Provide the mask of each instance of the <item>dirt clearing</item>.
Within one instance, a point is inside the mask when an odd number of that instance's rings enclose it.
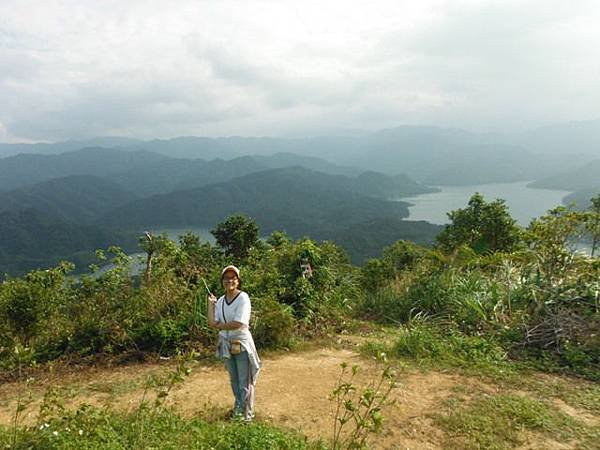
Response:
[[[349,365],[358,364],[362,369],[357,383],[365,382],[376,373],[375,363],[348,349],[325,348],[264,358],[256,393],[256,419],[299,431],[312,439],[322,438],[329,441],[332,432],[334,404],[328,398],[340,373],[340,364],[346,361]],[[443,448],[444,432],[435,426],[432,416],[440,411],[440,405],[462,386],[492,393],[499,388],[469,377],[432,371],[428,372],[412,371],[399,374],[399,387],[391,393],[397,403],[382,411],[386,419],[383,433],[371,437],[372,448],[402,449],[432,449]],[[74,408],[83,403],[99,406],[108,405],[116,408],[135,409],[142,397],[147,376],[168,372],[172,362],[158,364],[143,364],[75,372],[38,381],[33,388],[33,401],[24,413],[25,423],[34,421],[44,392],[51,386],[58,388],[68,407]],[[220,366],[208,366],[193,362],[192,372],[183,383],[176,385],[168,400],[183,416],[210,415],[210,411],[222,413],[231,407],[233,401],[225,369]],[[23,384],[7,383],[0,387],[0,423],[9,425],[13,417],[16,403],[16,393],[24,388]]]

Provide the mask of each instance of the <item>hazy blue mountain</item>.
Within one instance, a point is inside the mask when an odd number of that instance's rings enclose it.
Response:
[[[563,199],[563,204],[568,205],[574,202],[576,205],[577,209],[584,210],[590,208],[591,204],[591,199],[596,196],[600,194],[600,183],[595,187],[578,190],[568,195]]]
[[[361,171],[355,168],[338,166],[322,159],[313,157],[304,157],[299,155],[278,153],[270,156],[251,155],[239,157],[228,160],[218,158],[208,161],[201,159],[179,159],[171,158],[153,165],[107,176],[121,186],[141,196],[146,196],[180,190],[190,189],[214,183],[227,181],[237,177],[271,168],[280,168],[292,166],[299,166],[327,173],[338,174],[357,174]]]
[[[22,153],[35,154],[42,154],[51,155],[74,151],[84,148],[91,147],[118,148],[116,147],[134,147],[144,142],[136,139],[120,137],[98,137],[85,140],[71,140],[62,142],[50,143],[20,143],[10,144],[0,143],[0,158],[15,155]]]
[[[570,155],[551,155],[542,157],[521,147],[497,143],[493,144],[461,145],[457,143],[468,138],[464,135],[458,134],[453,139],[455,144],[450,145],[451,140],[439,134],[437,139],[433,139],[434,133],[428,143],[411,145],[408,139],[402,140],[406,144],[396,146],[393,140],[388,144],[372,148],[362,162],[358,162],[354,164],[368,164],[376,170],[387,172],[393,167],[398,172],[410,174],[413,178],[426,184],[439,185],[465,185],[504,182],[525,181],[543,177],[566,167],[573,167],[587,160],[583,157],[579,160]],[[419,145],[427,145],[425,151]]]
[[[242,212],[254,218],[266,234],[276,229],[282,229],[294,237],[322,230],[365,221],[377,217],[389,217],[400,218],[408,216],[407,204],[368,197],[348,190],[349,177],[329,175],[298,167],[273,169],[251,174],[225,182],[185,191],[179,191],[135,201],[109,213],[103,219],[104,223],[116,226],[141,227],[160,226],[164,227],[201,226],[211,227],[231,214]]]
[[[301,156],[293,154],[277,154],[266,156],[259,156],[253,155],[234,158],[230,160],[216,159],[208,161],[201,159],[178,159],[172,158],[139,169],[135,168],[125,172],[109,175],[108,178],[123,187],[141,196],[147,196],[179,190],[191,189],[214,183],[227,181],[237,177],[271,168],[280,168],[292,166],[299,166],[327,173],[361,173],[358,169],[338,166],[319,158]]]
[[[577,168],[558,172],[548,177],[540,179],[528,185],[530,187],[537,188],[556,189],[574,191],[596,187],[600,187],[600,159],[596,159],[584,165],[578,165]]]
[[[535,179],[548,175],[566,165],[593,159],[593,149],[588,144],[577,147],[564,145],[562,152],[549,153],[532,137],[486,133],[473,133],[466,130],[419,126],[403,126],[358,136],[341,136],[292,139],[270,138],[197,138],[191,137],[140,144],[148,150],[173,156],[192,158],[197,157],[208,159],[216,157],[227,159],[242,155],[263,155],[281,152],[321,158],[343,166],[352,166],[391,174],[406,173],[418,181],[429,182],[436,179],[439,184],[476,184],[482,182],[505,182]],[[472,170],[463,170],[467,162]]]
[[[102,178],[88,175],[76,175],[67,177],[54,179],[3,193],[0,193],[0,210],[16,210],[33,209],[47,216],[58,218],[62,220],[81,223],[86,222],[93,222],[97,216],[117,207],[132,201],[136,196],[118,187],[114,183]]]
[[[214,159],[223,159],[227,160],[242,156],[265,154],[271,154],[283,151],[288,151],[288,142],[285,140],[267,137],[229,137],[217,138],[195,137],[180,137],[176,138],[163,140],[153,140],[139,144],[134,147],[130,146],[129,148],[142,148],[172,157],[189,159],[200,158],[209,160]]]
[[[586,121],[577,121],[555,124],[538,128],[514,135],[512,137],[514,141],[534,152],[547,155],[554,154],[580,154],[595,155],[596,158],[600,157],[600,119]]]
[[[457,160],[463,160],[465,153],[469,159],[479,159],[483,156],[481,152],[473,151],[472,148],[487,144],[491,138],[486,135],[478,134],[459,129],[450,129],[435,127],[403,126],[394,128],[382,130],[367,136],[362,144],[362,149],[354,156],[352,164],[387,173],[406,173],[416,180],[421,181],[437,171],[445,168]]]
[[[217,138],[189,137],[147,141],[116,138],[100,138],[89,141],[72,141],[54,144],[0,144],[0,154],[19,152],[59,152],[87,145],[105,145],[132,151],[145,150],[176,158],[212,160],[218,158],[227,160],[247,155],[272,155],[276,153],[291,153],[305,157],[318,157],[340,166],[353,166],[391,174],[406,173],[418,181],[438,180],[439,184],[473,184],[483,182],[502,182],[542,178],[561,168],[561,164],[584,163],[600,156],[600,120],[555,125],[521,133],[473,133],[465,130],[427,126],[402,126],[371,133],[340,136],[324,136],[308,138],[232,137]]]
[[[131,191],[140,196],[147,196],[200,187],[209,184],[226,181],[236,177],[267,169],[250,156],[245,156],[228,161],[220,159],[208,161],[197,159],[192,160],[184,159],[167,158],[155,164],[132,168],[126,171],[108,175],[106,177],[123,188]]]
[[[360,173],[359,169],[336,165],[320,158],[303,156],[287,153],[277,153],[269,156],[261,155],[243,156],[230,160],[216,159],[212,160],[171,158],[143,150],[130,152],[120,149],[87,148],[76,151],[58,155],[36,155],[26,154],[0,159],[0,189],[8,190],[29,185],[50,179],[60,178],[74,174],[79,175],[90,174],[102,176],[121,188],[142,197],[174,191],[190,189],[231,179],[270,168],[280,168],[297,165],[327,173],[356,175]],[[348,189],[374,196],[386,197],[411,195],[431,191],[403,175],[391,177],[373,173],[360,174],[359,184],[349,180]]]
[[[145,151],[128,152],[116,149],[96,148],[86,148],[80,150],[54,155],[21,154],[14,156],[0,159],[0,192],[53,179],[73,175],[89,175],[102,176],[113,173],[123,172],[133,168],[140,168],[146,166],[150,166],[167,159],[165,156]]]
[[[378,172],[368,171],[362,173],[356,177],[352,177],[347,180],[347,189],[368,196],[387,199],[394,199],[432,192],[438,192],[439,189],[426,186],[416,182],[407,176],[402,174],[398,175],[388,175]]]
[[[503,183],[521,181],[527,181],[546,176],[566,168],[574,168],[581,164],[581,161],[571,155],[549,155],[542,157],[518,147],[504,146],[481,146],[468,148],[456,153],[453,158],[449,155],[440,159],[446,166],[441,168],[439,162],[433,162],[430,167],[431,173],[423,179],[424,183],[430,184],[453,185],[463,185],[493,183]]]
[[[119,245],[130,251],[137,248],[137,238],[135,234],[130,232],[124,232],[91,225],[81,225],[67,222],[32,209],[13,211],[0,211],[0,278],[6,273],[17,275],[32,269],[52,266],[63,260],[73,261],[81,269],[95,260],[94,251],[98,249],[105,249],[111,245]]]
[[[293,166],[301,166],[309,169],[331,174],[336,174],[352,176],[360,175],[361,171],[359,168],[334,164],[324,159],[312,156],[303,156],[299,154],[291,153],[276,153],[268,156],[262,155],[251,155],[254,160],[266,168],[281,168]]]

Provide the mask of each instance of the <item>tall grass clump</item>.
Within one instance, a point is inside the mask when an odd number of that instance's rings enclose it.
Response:
[[[386,353],[389,357],[410,362],[424,368],[455,368],[470,374],[483,374],[495,376],[505,376],[513,373],[516,368],[510,361],[506,352],[498,341],[487,337],[467,334],[455,329],[445,327],[424,321],[415,321],[409,325],[400,327],[393,334],[393,340],[388,344],[368,342],[361,347],[361,353],[370,356],[375,356],[382,352]]]

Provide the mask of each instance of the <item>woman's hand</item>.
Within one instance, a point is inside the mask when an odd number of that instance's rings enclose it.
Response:
[[[215,319],[215,307],[217,300],[217,299],[213,293],[209,294],[207,298],[208,304],[208,313],[207,317],[208,321],[208,325],[215,328],[218,328],[218,323]]]

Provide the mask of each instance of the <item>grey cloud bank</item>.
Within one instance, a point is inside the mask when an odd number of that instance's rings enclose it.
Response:
[[[596,57],[600,42],[600,3],[591,1],[386,1],[352,4],[347,2],[235,1],[120,2],[30,1],[7,1],[0,3],[0,142],[51,141],[106,135],[119,135],[145,139],[187,135],[273,135],[310,133],[327,128],[379,129],[404,124],[427,124],[483,131],[517,131],[557,122],[600,118],[600,60]]]

